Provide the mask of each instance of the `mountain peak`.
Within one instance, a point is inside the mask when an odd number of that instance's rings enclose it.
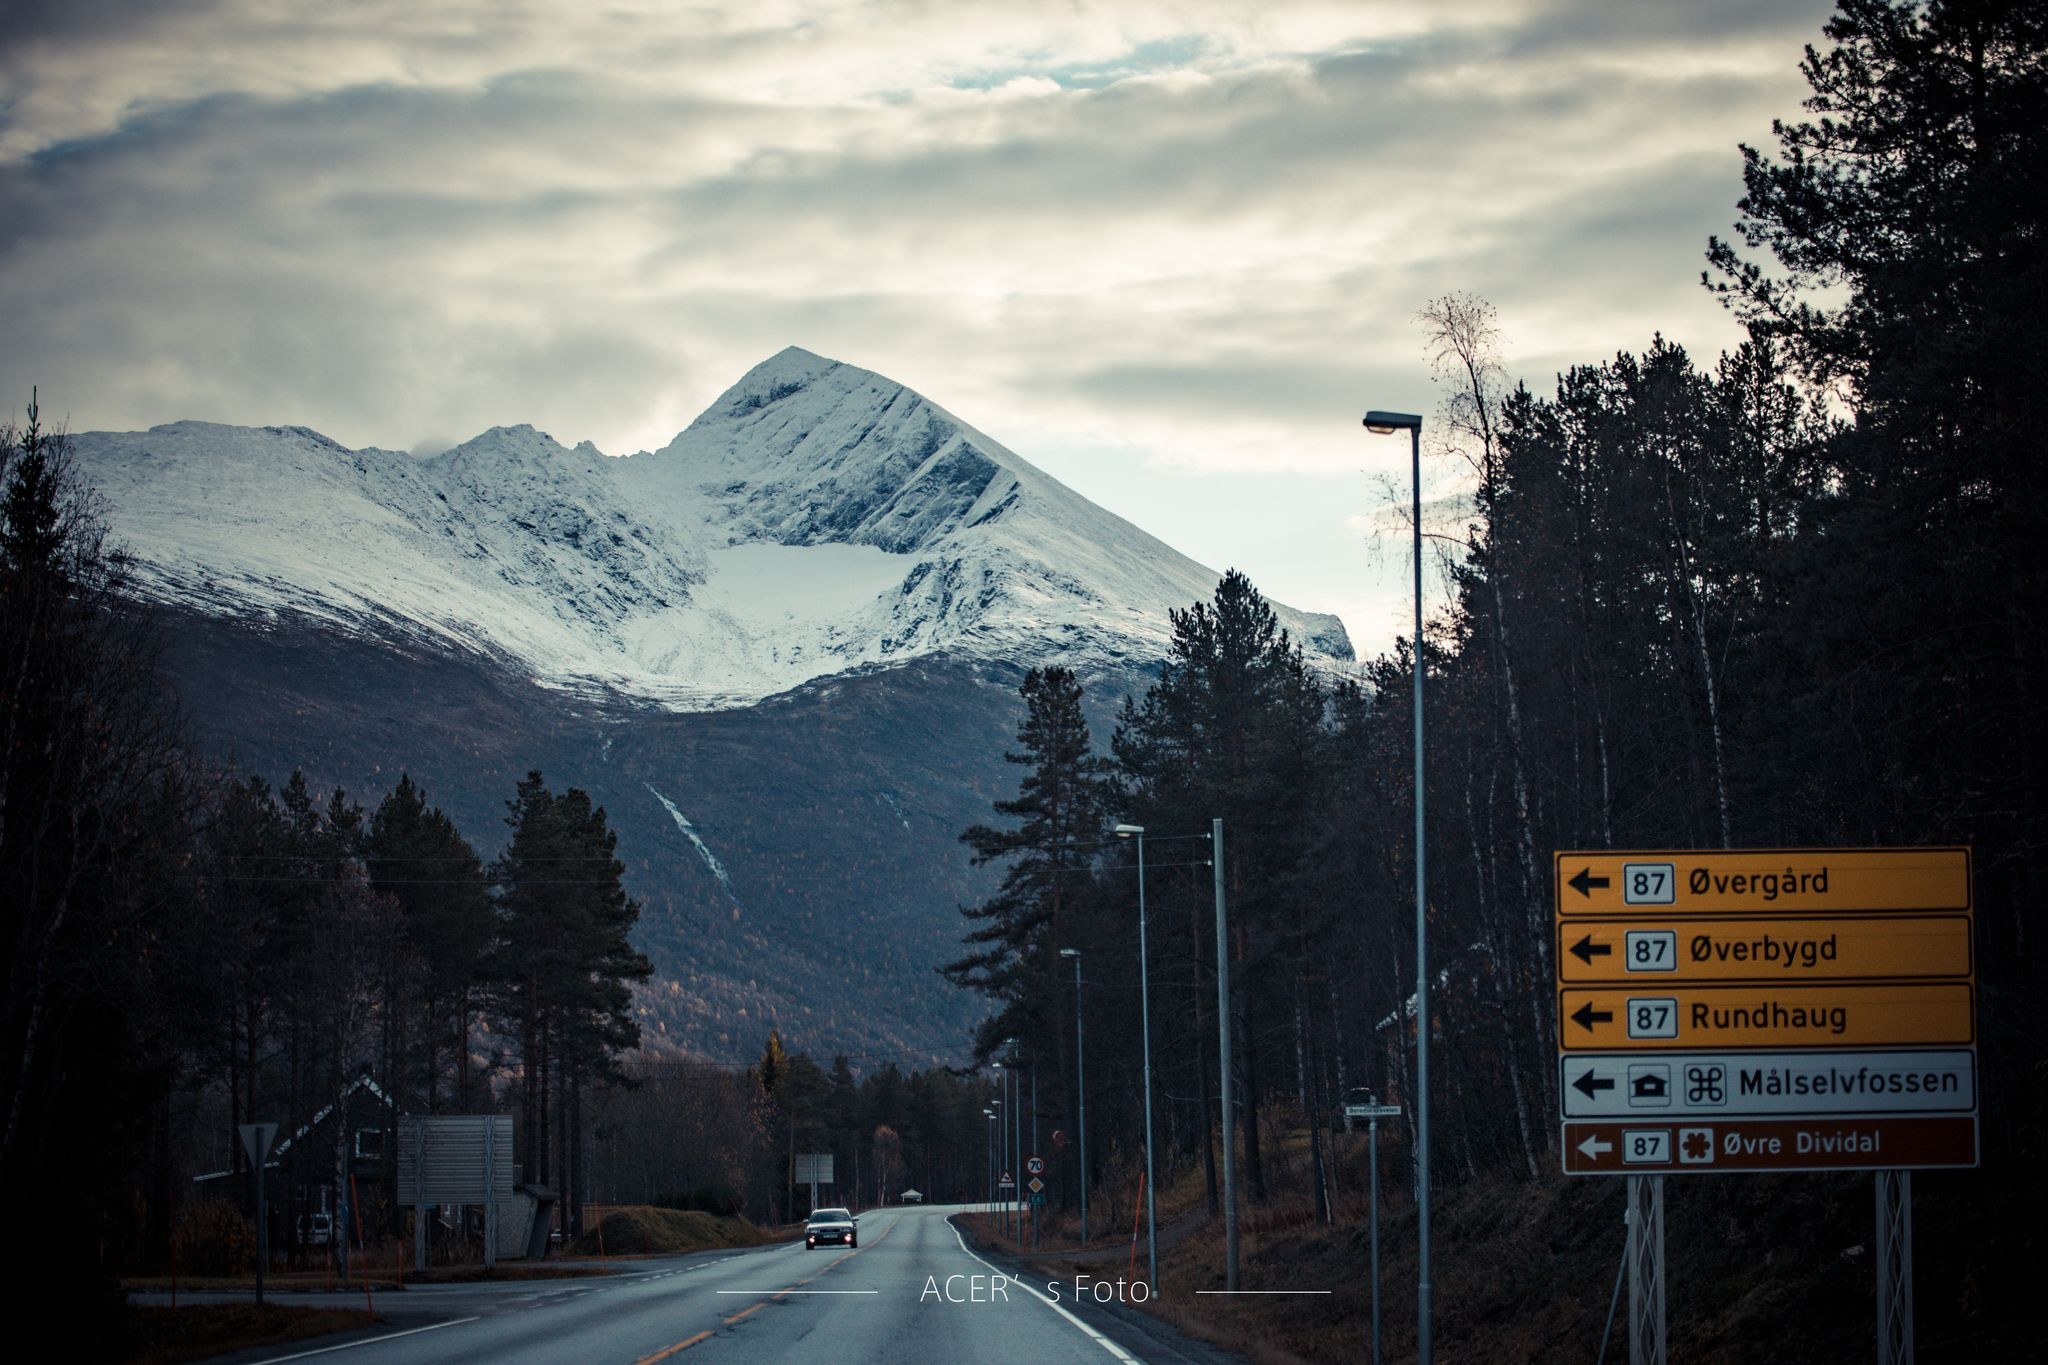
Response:
[[[852,368],[793,345],[758,363],[722,394],[705,415],[720,411],[738,414],[759,410],[802,391],[834,371]],[[853,371],[861,376],[865,371]]]
[[[916,392],[874,373],[790,346],[755,366],[661,451],[611,460],[586,441],[571,449],[527,423],[494,427],[430,459],[347,451],[302,428],[252,429],[185,424],[140,435],[86,434],[75,445],[138,559],[138,591],[219,615],[305,616],[345,631],[404,632],[499,658],[553,684],[629,694],[691,711],[751,703],[820,677],[939,656],[1122,671],[1160,656],[1171,633],[1168,610],[1212,595],[1218,575],[1084,498]],[[1340,623],[1275,606],[1293,636],[1329,661],[1350,657]]]

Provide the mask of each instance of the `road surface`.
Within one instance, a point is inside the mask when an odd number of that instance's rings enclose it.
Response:
[[[235,1362],[304,1360],[324,1365],[536,1365],[568,1361],[618,1365],[702,1365],[806,1358],[844,1365],[853,1362],[965,1361],[1038,1365],[1107,1365],[1114,1361],[1215,1361],[1231,1359],[1138,1315],[1113,1313],[1076,1294],[1071,1277],[1059,1283],[1056,1303],[1042,1274],[1025,1281],[969,1252],[940,1206],[874,1210],[860,1217],[860,1247],[806,1250],[801,1243],[633,1262],[620,1274],[592,1278],[418,1287],[377,1297],[383,1325],[367,1333],[237,1354]],[[272,1294],[274,1302],[335,1306],[345,1301],[333,1295]]]

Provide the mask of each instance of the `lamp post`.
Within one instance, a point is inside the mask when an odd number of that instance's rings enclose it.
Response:
[[[1426,1365],[1432,1360],[1432,1294],[1430,1272],[1430,1240],[1429,1049],[1431,1022],[1426,927],[1426,867],[1423,709],[1424,663],[1419,447],[1422,418],[1416,414],[1370,410],[1362,423],[1373,434],[1388,435],[1405,429],[1410,433],[1414,563],[1413,745],[1414,759],[1417,1071],[1415,1096],[1418,1209],[1418,1315],[1417,1362]]]
[[[1036,1074],[1036,1061],[1035,1057],[1030,1069],[1031,1085],[1031,1141],[1027,1159],[1038,1157],[1040,1152],[1039,1140]],[[1030,1207],[1032,1242],[1035,1250],[1040,1244],[1040,1207],[1041,1191],[1033,1191]]]
[[[992,1218],[994,1209],[995,1185],[996,1172],[994,1150],[995,1130],[994,1126],[995,1116],[993,1109],[984,1108],[982,1112],[988,1121],[987,1134],[988,1152],[985,1172],[988,1202],[984,1212]]]
[[[1132,824],[1118,824],[1113,831],[1118,838],[1135,838],[1137,851],[1141,984],[1141,1028],[1143,1037],[1146,1173],[1145,1179],[1148,1249],[1148,1284],[1155,1293],[1158,1285],[1156,1228],[1156,1190],[1152,1112],[1152,1070],[1150,1053],[1149,1004],[1149,962],[1147,950],[1144,869],[1144,826]]]
[[[993,1100],[992,1105],[997,1112],[994,1116],[1000,1135],[999,1140],[1000,1160],[998,1166],[999,1177],[996,1186],[997,1207],[994,1211],[997,1233],[1006,1227],[1007,1201],[1003,1195],[1000,1177],[1009,1173],[1010,1162],[1008,1142],[1009,1130],[1002,1113],[1005,1100],[1008,1095],[1008,1073],[998,1061],[994,1066],[1001,1074],[999,1080],[1003,1087],[1004,1097]]]
[[[1006,1039],[1006,1048],[1010,1057],[1009,1073],[1012,1078],[1012,1102],[1009,1113],[1014,1132],[1013,1154],[1015,1158],[1013,1172],[1013,1191],[1011,1201],[1011,1230],[1021,1247],[1022,1209],[1021,1199],[1023,1190],[1022,1169],[1025,1154],[1023,1150],[1023,1078],[1017,1069],[1016,1038]]]
[[[1077,1115],[1077,1128],[1079,1148],[1079,1202],[1081,1243],[1085,1246],[1088,1241],[1088,1169],[1086,1157],[1085,1090],[1085,1059],[1081,964],[1082,953],[1076,949],[1064,948],[1060,950],[1062,957],[1073,958],[1075,970],[1078,1110]]]

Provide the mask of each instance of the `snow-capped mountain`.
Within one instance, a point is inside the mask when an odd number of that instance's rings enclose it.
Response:
[[[562,445],[528,427],[497,428],[433,458],[341,446],[307,429],[190,424],[73,438],[79,470],[107,499],[114,536],[134,556],[137,591],[161,621],[167,666],[203,748],[276,782],[296,768],[373,806],[405,770],[489,857],[503,844],[505,802],[530,768],[606,807],[641,915],[636,938],[657,969],[637,1004],[648,1043],[739,1062],[758,1054],[770,1026],[813,1054],[884,1052],[910,1064],[957,1061],[984,1002],[944,983],[933,968],[960,955],[961,906],[987,894],[995,871],[970,866],[957,834],[1016,788],[1010,765],[1023,669],[1063,661],[1084,676],[1100,749],[1120,698],[1142,690],[1168,636],[1167,609],[1210,597],[1217,575],[1095,506],[922,397],[876,375],[792,348],[754,369],[663,450],[620,458]],[[1336,620],[1278,609],[1285,626],[1326,666],[1349,655]]]
[[[681,711],[749,704],[823,676],[928,657],[1068,665],[1089,674],[1157,659],[1168,633],[1167,609],[1210,596],[1218,575],[1080,496],[922,396],[875,374],[791,347],[754,368],[662,450],[613,459],[586,442],[570,449],[528,426],[498,427],[430,459],[383,449],[349,450],[304,427],[252,429],[182,421],[135,434],[85,433],[72,440],[81,469],[106,499],[144,597],[220,617],[307,620],[348,631],[443,643],[490,656],[551,687],[622,694]],[[1337,619],[1278,608],[1283,623],[1312,655],[1347,660],[1351,648]]]

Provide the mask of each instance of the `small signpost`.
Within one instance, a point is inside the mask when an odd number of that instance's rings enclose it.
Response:
[[[1880,1362],[1911,1359],[1910,1170],[1977,1165],[1979,1086],[1975,1046],[1972,869],[1968,848],[1558,852],[1554,864],[1561,1149],[1565,1174],[1630,1176],[1631,1360],[1663,1363],[1662,1175],[1871,1169],[1878,1180]]]
[[[1398,1117],[1402,1111],[1400,1106],[1380,1103],[1369,1093],[1364,1100],[1347,1102],[1343,1109],[1347,1132],[1355,1119],[1367,1121],[1369,1140],[1369,1209],[1372,1297],[1372,1361],[1378,1365],[1381,1358],[1381,1332],[1379,1256],[1379,1225],[1377,1195],[1379,1164],[1377,1152],[1377,1125],[1380,1120]]]
[[[255,1275],[255,1303],[263,1304],[264,1277],[268,1254],[268,1222],[265,1192],[265,1164],[279,1127],[277,1122],[238,1124],[238,1131],[245,1150],[249,1157],[254,1180],[254,1198],[257,1241]]]

